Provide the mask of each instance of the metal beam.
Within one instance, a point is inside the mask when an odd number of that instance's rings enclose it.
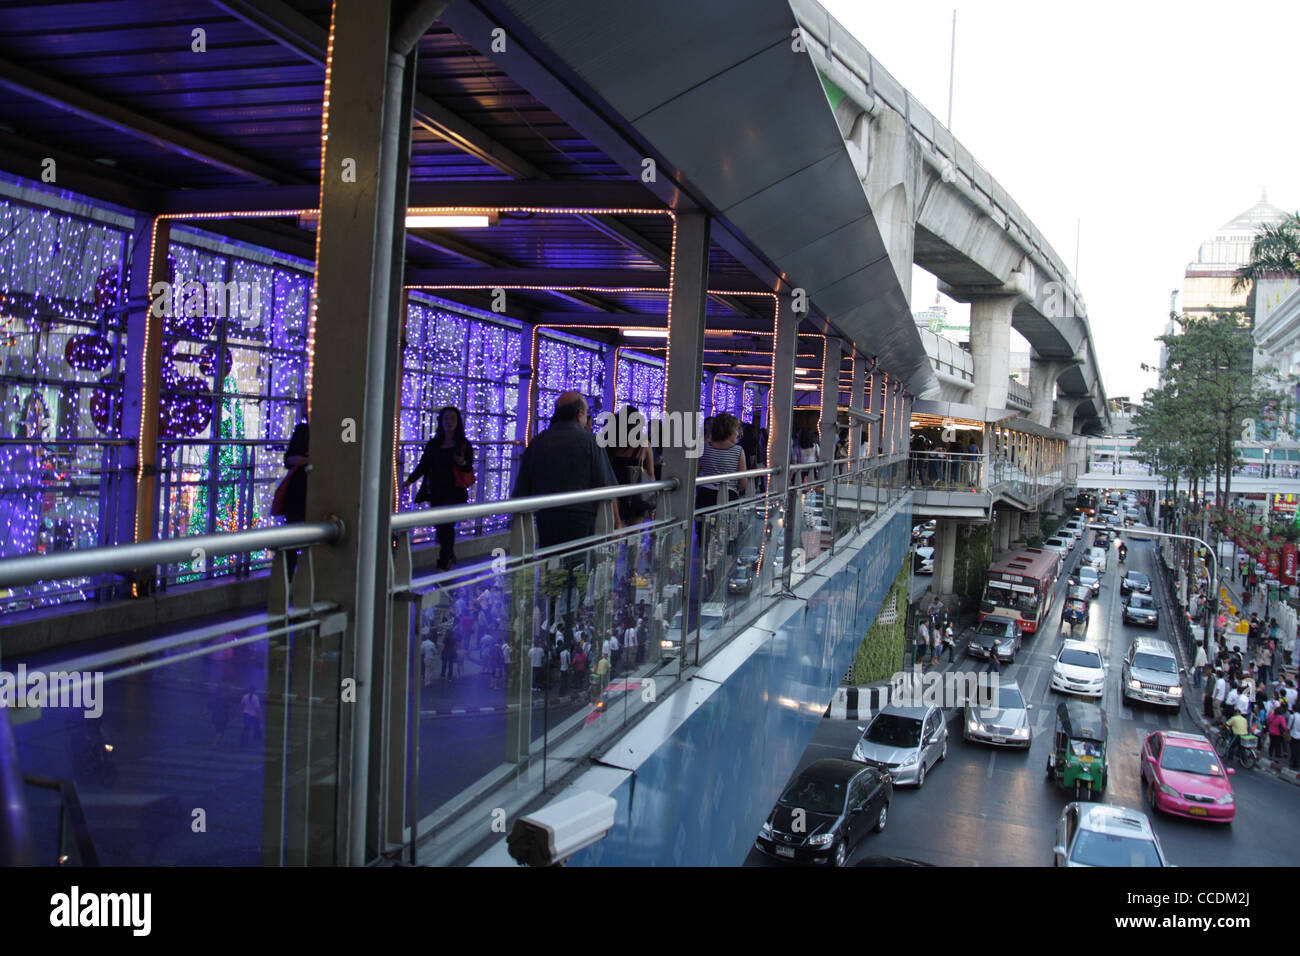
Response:
[[[606,315],[596,312],[540,311],[535,315],[539,324],[563,326],[581,326],[588,323],[609,324],[615,323],[624,327],[667,328],[667,312],[625,312]],[[725,323],[726,328],[740,330],[741,334],[748,333],[772,333],[772,321],[761,317],[756,320],[746,317],[718,316],[709,316],[709,321],[715,325],[720,322]],[[723,333],[705,330],[707,336],[715,337]],[[654,345],[654,339],[647,344]]]
[[[12,133],[0,131],[0,169],[38,183],[42,181],[43,161],[50,158],[55,161],[56,180],[51,186],[60,190],[69,190],[131,209],[155,211],[162,201],[156,185],[123,173],[112,166],[71,153],[36,144]]]
[[[455,207],[569,209],[580,208],[644,210],[650,212],[665,210],[657,198],[637,182],[601,181],[459,181],[411,182],[408,207]],[[257,188],[241,187],[168,191],[164,213],[255,212],[265,210],[315,210],[319,200],[319,185],[276,185]],[[604,221],[591,224],[607,234],[611,228]]]
[[[537,167],[507,146],[494,139],[417,88],[415,95],[413,119],[415,124],[497,170],[520,179],[540,179],[544,175]],[[329,32],[280,0],[212,0],[216,5],[276,42],[282,44],[315,65],[324,67]]]
[[[174,128],[118,104],[6,59],[0,59],[0,84],[59,109],[69,111],[82,118],[233,174],[264,183],[279,183],[294,180],[298,177],[185,131]]]
[[[579,287],[583,286],[624,289],[640,288],[668,290],[668,274],[661,271],[602,269],[543,269],[521,268],[494,270],[413,269],[408,271],[406,279],[408,285],[441,285],[451,287],[484,284],[491,286]],[[728,278],[727,285],[737,287],[728,291],[765,291],[752,279],[734,280]]]

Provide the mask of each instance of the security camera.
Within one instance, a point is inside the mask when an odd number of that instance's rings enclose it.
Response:
[[[846,413],[851,417],[864,422],[871,423],[876,423],[880,421],[882,416],[878,413],[869,412],[852,408],[846,409]]]
[[[520,865],[551,866],[561,864],[575,853],[598,842],[606,836],[613,825],[618,801],[593,791],[586,791],[568,799],[555,803],[517,821],[507,840],[508,852]]]

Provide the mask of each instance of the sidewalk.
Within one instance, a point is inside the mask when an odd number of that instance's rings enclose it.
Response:
[[[1184,667],[1182,682],[1184,690],[1183,699],[1185,710],[1194,723],[1201,727],[1206,737],[1212,740],[1215,732],[1212,720],[1203,715],[1205,683],[1199,688],[1193,685],[1191,661],[1185,659],[1186,653],[1181,641],[1173,640]],[[1296,786],[1300,786],[1300,772],[1289,769],[1289,762],[1264,757],[1261,750],[1261,756],[1254,770],[1273,775]],[[1228,592],[1234,604],[1241,610],[1249,611],[1241,602],[1239,588],[1228,575],[1218,579],[1218,584]],[[1296,668],[1278,665],[1278,674],[1296,675]],[[1253,654],[1254,648],[1249,647],[1249,642],[1244,642],[1247,652]],[[1179,605],[1179,612],[1185,615],[1187,610]],[[1300,746],[1300,741],[1292,741],[1290,746]],[[1267,748],[1265,737],[1261,742],[1261,747]],[[1171,597],[1171,602],[1176,602],[1176,597]]]

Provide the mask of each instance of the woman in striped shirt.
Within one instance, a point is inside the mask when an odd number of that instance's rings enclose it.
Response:
[[[704,444],[698,472],[699,477],[732,473],[745,470],[744,453],[737,443],[740,433],[740,421],[730,413],[721,413],[712,420],[709,440]],[[729,501],[734,497],[731,493],[732,482],[718,482],[697,487],[696,508],[704,508]],[[746,479],[736,479],[738,496],[743,496],[747,489]]]

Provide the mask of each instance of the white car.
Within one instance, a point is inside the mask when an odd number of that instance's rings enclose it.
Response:
[[[1100,573],[1104,573],[1107,568],[1107,559],[1105,550],[1098,547],[1091,547],[1084,552],[1083,561],[1084,564],[1095,569]]]
[[[1051,690],[1099,698],[1103,695],[1107,672],[1107,668],[1097,645],[1090,642],[1071,640],[1065,640],[1053,667],[1050,684]]]
[[[1043,549],[1057,553],[1063,556],[1067,555],[1073,546],[1073,542],[1067,538],[1059,535],[1055,535],[1047,540],[1042,544]]]
[[[916,557],[915,574],[934,574],[934,555],[935,549],[932,547],[918,547],[915,552]]]
[[[1147,817],[1138,811],[1111,805],[1073,802],[1067,805],[1059,818],[1053,856],[1054,865],[1060,867],[1165,867],[1170,865]]]

